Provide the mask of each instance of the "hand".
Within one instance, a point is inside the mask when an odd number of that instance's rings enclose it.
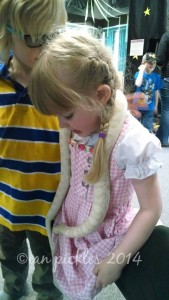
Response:
[[[144,72],[146,68],[146,64],[142,64],[138,67],[139,71],[143,71]]]
[[[122,269],[122,266],[113,260],[113,254],[106,257],[106,258],[102,260],[102,262],[94,266],[93,272],[96,277],[96,288],[103,288],[110,284],[111,284],[117,280],[120,277]]]

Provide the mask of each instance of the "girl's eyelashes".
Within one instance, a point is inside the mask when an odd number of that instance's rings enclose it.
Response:
[[[64,115],[63,117],[66,119],[71,119],[72,118],[74,114],[72,113],[68,114],[70,115]]]

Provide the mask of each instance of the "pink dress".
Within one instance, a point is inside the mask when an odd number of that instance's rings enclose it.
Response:
[[[54,282],[68,299],[75,300],[91,300],[100,291],[95,288],[95,281],[96,277],[93,274],[93,269],[96,263],[109,255],[120,242],[127,231],[134,217],[134,213],[131,204],[134,191],[131,182],[131,178],[144,178],[154,174],[161,165],[156,159],[154,155],[160,148],[160,144],[157,138],[151,134],[135,119],[130,114],[126,120],[117,142],[111,154],[110,165],[111,198],[108,210],[104,221],[100,227],[94,232],[82,238],[69,238],[61,234],[57,235],[53,233],[52,240],[55,245],[53,261],[53,268]],[[87,219],[92,206],[93,192],[93,186],[84,183],[83,176],[90,168],[92,154],[88,151],[81,150],[76,146],[70,145],[71,153],[71,164],[72,176],[69,189],[60,214],[55,220],[55,224],[61,223],[65,223],[70,226],[75,226],[80,224]],[[88,139],[87,144],[95,143],[96,135]],[[79,138],[81,143],[87,140]]]

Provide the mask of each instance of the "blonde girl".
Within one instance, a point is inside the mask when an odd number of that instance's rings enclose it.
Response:
[[[92,37],[70,32],[65,32],[48,44],[44,49],[35,65],[31,75],[29,90],[34,105],[43,114],[54,115],[58,117],[61,129],[60,133],[61,151],[61,168],[62,172],[61,181],[47,219],[47,228],[53,255],[53,271],[55,283],[70,300],[91,300],[104,287],[116,281],[121,275],[123,269],[134,258],[139,260],[139,254],[137,253],[150,236],[161,214],[161,201],[156,172],[162,164],[154,157],[161,147],[157,138],[149,133],[128,111],[125,97],[119,89],[119,83],[117,75],[112,63],[112,57],[103,45]],[[138,213],[135,215],[131,206],[134,190],[137,195],[140,207]],[[54,224],[51,231],[51,223],[54,219]]]

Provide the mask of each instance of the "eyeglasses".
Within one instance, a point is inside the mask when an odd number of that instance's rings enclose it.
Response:
[[[56,35],[52,33],[53,34],[47,35],[43,35],[39,38],[32,38],[32,36],[30,35],[25,35],[21,33],[20,33],[14,29],[14,28],[9,25],[7,25],[6,28],[7,31],[9,32],[17,35],[24,40],[25,40],[27,47],[32,48],[36,48],[40,47],[46,43],[46,41],[50,39]]]

